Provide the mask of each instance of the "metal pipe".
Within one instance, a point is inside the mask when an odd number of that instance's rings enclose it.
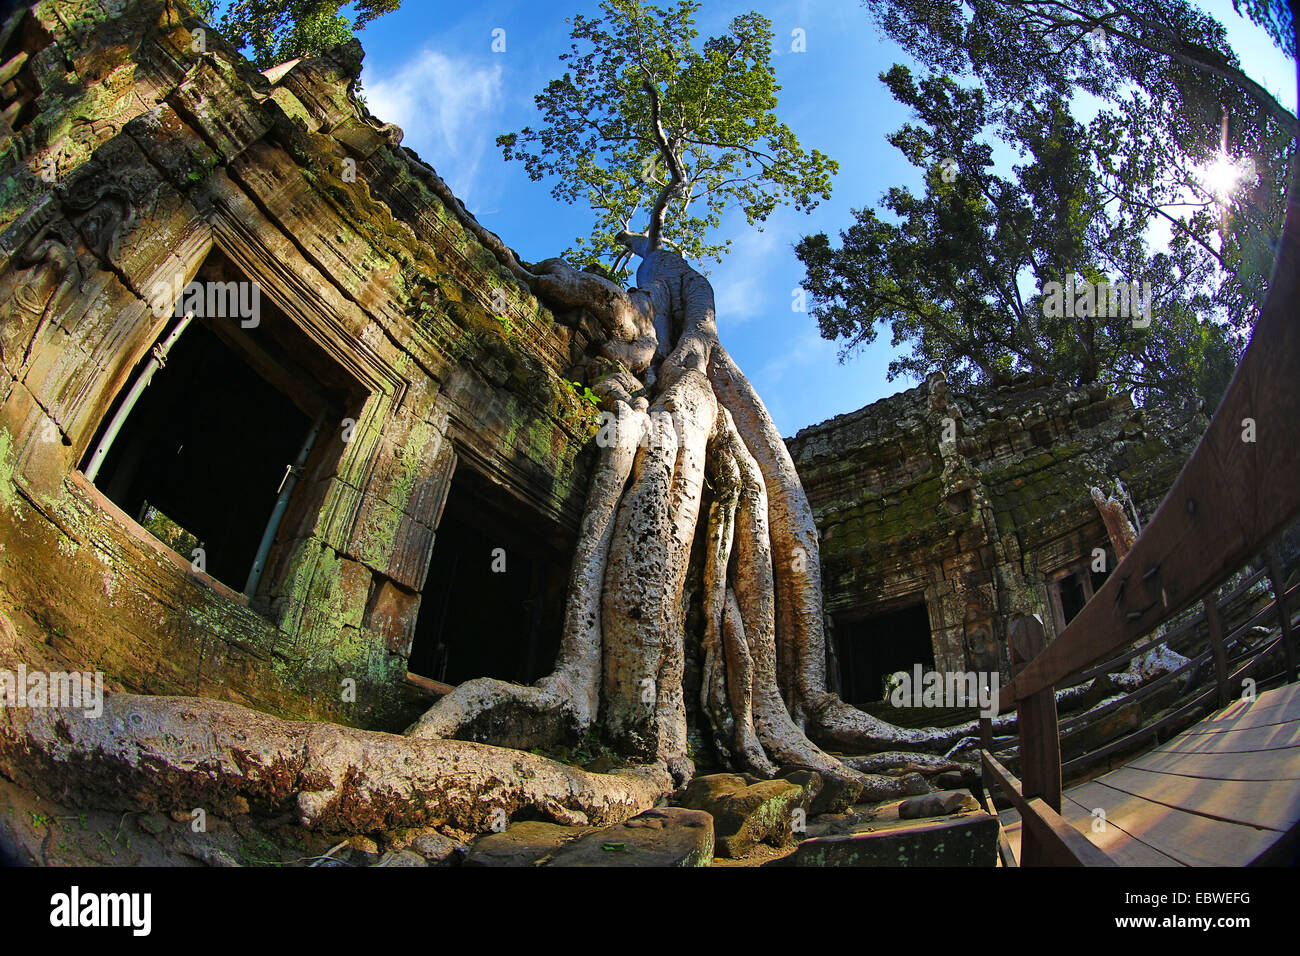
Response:
[[[182,333],[192,321],[194,314],[192,309],[186,313],[167,338],[153,347],[151,358],[134,383],[91,456],[83,472],[86,478],[93,483],[112,445],[140,397],[156,372],[165,365],[168,354]]]
[[[327,413],[323,410],[315,420],[293,464],[289,466],[282,482],[274,508],[264,532],[244,589],[245,596],[251,598],[255,595],[273,542],[288,506],[289,500],[312,449],[326,421]]]

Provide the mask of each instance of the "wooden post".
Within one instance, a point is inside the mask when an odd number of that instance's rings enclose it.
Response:
[[[1272,588],[1279,617],[1288,678],[1291,683],[1300,679],[1300,673],[1297,669],[1297,658],[1294,635],[1291,625],[1289,609],[1287,605],[1285,583],[1276,544],[1267,550],[1267,561]]]
[[[1059,815],[1062,804],[1061,761],[1058,720],[1053,687],[1049,686],[1018,702],[1018,729],[1020,738],[1021,778],[1025,800],[1040,798]],[[1042,620],[1037,615],[1016,617],[1008,628],[1014,671],[1034,658],[1046,648],[1046,635]],[[1045,848],[1026,826],[1022,831],[1021,863],[1025,866],[1048,865],[1049,861]]]
[[[993,758],[993,735],[991,718],[981,716],[978,721],[982,751]],[[983,760],[981,760],[981,780],[986,797],[991,807],[994,791],[993,781],[984,766]]]
[[[1218,701],[1221,708],[1227,706],[1233,697],[1228,684],[1228,674],[1226,650],[1223,640],[1222,625],[1218,604],[1218,593],[1202,601],[1207,621],[1218,689]]]

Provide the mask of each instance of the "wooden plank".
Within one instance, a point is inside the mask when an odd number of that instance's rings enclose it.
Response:
[[[1149,867],[1180,867],[1184,864],[1129,834],[1108,817],[1103,827],[1093,828],[1096,820],[1091,808],[1084,806],[1067,793],[1065,797],[1063,817],[1120,866]]]
[[[1089,809],[1074,801],[1067,792],[1065,796],[1065,819],[1112,859],[1120,867],[1182,867],[1186,865],[1137,839],[1109,820],[1104,828],[1097,832],[1092,829],[1093,816]],[[1019,813],[1012,808],[1000,813],[1000,820],[1008,843],[1013,853],[1020,853],[1022,823]]]
[[[1210,780],[1242,780],[1279,781],[1300,780],[1300,747],[1236,754],[1229,759],[1214,753],[1207,754],[1155,752],[1142,755],[1125,765],[1131,768]]]
[[[1049,687],[1018,703],[1018,725],[1020,739],[1021,779],[1025,798],[1042,797],[1050,807],[1059,812],[1061,803],[1059,728],[1053,689]],[[1036,616],[1021,616],[1012,621],[1009,630],[1013,666],[1026,664],[1047,646],[1046,632],[1042,620]]]
[[[1300,720],[1300,716],[1283,708],[1260,712],[1254,712],[1244,715],[1235,722],[1219,724],[1209,724],[1203,722],[1183,732],[1189,734],[1217,734],[1263,727],[1274,727]]]
[[[1015,859],[1019,859],[1022,846],[1022,829],[1023,825],[1018,811],[1013,808],[1000,811],[999,818],[1002,828],[1002,832],[1011,853]]]
[[[1226,649],[1224,644],[1222,623],[1217,598],[1213,596],[1202,601],[1208,625],[1209,637],[1214,663],[1218,700],[1221,707],[1227,706],[1231,698],[1231,693],[1228,682],[1228,670]]]
[[[1238,700],[1189,729],[1185,733],[1198,733],[1215,732],[1225,729],[1236,729],[1280,722],[1288,717],[1300,719],[1300,684],[1289,684],[1265,692],[1252,701]]]
[[[1017,703],[1017,725],[1020,741],[1020,764],[1023,796],[1027,799],[1040,798],[1055,812],[1060,812],[1062,787],[1060,745],[1060,735],[1053,687],[1049,687]],[[1046,632],[1042,620],[1036,616],[1021,616],[1011,622],[1008,633],[1013,668],[1026,664],[1047,646]],[[1028,827],[1022,840],[1021,862],[1027,866],[1049,865],[1056,853],[1053,843],[1045,837],[1045,829],[1036,822]]]
[[[1300,787],[1271,781],[1205,779],[1125,767],[1098,777],[1094,782],[1123,793],[1188,812],[1285,834],[1300,818]]]
[[[1099,748],[1075,758],[1064,764],[1062,769],[1063,775],[1071,775],[1090,765],[1099,759],[1114,753],[1120,753],[1135,749],[1149,739],[1159,739],[1158,734],[1160,730],[1182,724],[1192,715],[1209,706],[1210,698],[1218,694],[1214,688],[1203,692],[1183,705],[1179,709],[1152,723],[1147,724],[1130,734],[1112,741]]]
[[[1026,798],[1021,791],[1020,782],[1013,776],[987,751],[981,751],[984,766],[1007,797],[1019,810],[1023,823],[1021,865],[1114,866],[1115,862],[1090,842],[1039,797]],[[1039,862],[1033,863],[1027,848],[1036,843],[1039,848],[1034,855]]]
[[[1245,866],[1268,851],[1280,836],[1275,832],[1223,821],[1165,806],[1106,787],[1094,781],[1072,789],[1068,797],[1090,813],[1099,808],[1105,813],[1108,829],[1113,825],[1129,836],[1187,866]]]
[[[1154,749],[1154,752],[1183,753],[1207,753],[1234,754],[1282,749],[1300,746],[1300,723],[1290,722],[1284,724],[1229,730],[1221,734],[1182,734]]]
[[[1289,189],[1288,212],[1271,289],[1248,348],[1211,423],[1192,456],[1130,552],[1060,636],[1003,688],[999,701],[1003,712],[1033,693],[1063,682],[1073,673],[1134,642],[1174,614],[1191,605],[1283,531],[1300,512],[1300,443],[1294,440],[1295,421],[1300,421],[1300,392],[1294,374],[1300,366],[1300,322],[1295,321],[1295,302],[1300,299],[1300,188]],[[1293,181],[1300,183],[1299,163],[1292,170]]]
[[[999,818],[999,825],[998,846],[999,858],[1003,867],[1014,868],[1019,866],[1016,851],[1012,846],[1005,831],[1001,825],[1001,820],[992,800],[987,787],[984,798],[984,807],[990,815]]]

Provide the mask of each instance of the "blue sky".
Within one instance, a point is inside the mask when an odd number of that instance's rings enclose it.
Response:
[[[866,11],[855,0],[706,0],[698,25],[704,37],[721,31],[734,15],[756,8],[773,21],[781,116],[807,148],[819,148],[841,163],[831,198],[808,215],[785,209],[772,214],[762,233],[748,229],[742,219],[724,223],[723,235],[734,239],[732,255],[712,270],[721,338],[762,395],[783,434],[857,408],[914,384],[903,379],[887,382],[886,367],[895,351],[886,328],[877,341],[840,364],[837,344],[821,339],[810,315],[792,311],[792,297],[804,273],[792,247],[805,234],[824,230],[834,236],[851,221],[850,209],[875,204],[890,185],[919,186],[919,175],[884,138],[908,120],[908,112],[887,94],[877,76],[896,62],[908,62],[901,50],[878,34]],[[549,184],[530,182],[520,164],[504,162],[494,144],[496,136],[537,122],[533,96],[561,71],[558,55],[568,49],[568,15],[598,13],[597,0],[483,0],[470,4],[407,0],[400,10],[373,23],[360,35],[366,51],[363,85],[372,112],[403,127],[406,143],[437,169],[471,211],[526,259],[534,261],[558,254],[590,229],[588,209],[553,201]],[[1295,110],[1295,71],[1264,34],[1232,11],[1230,0],[1207,0],[1202,4],[1223,22],[1249,73]],[[804,30],[807,52],[791,52],[792,30]],[[505,52],[492,51],[494,30],[504,30]]]

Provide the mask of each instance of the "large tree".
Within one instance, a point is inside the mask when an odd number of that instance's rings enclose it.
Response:
[[[1173,233],[1174,251],[1189,243],[1220,272],[1213,303],[1240,331],[1249,331],[1263,301],[1280,233],[1296,129],[1295,116],[1245,71],[1220,22],[1187,0],[862,0],[884,32],[934,72],[977,80],[997,113],[1030,102],[1043,106],[1056,98],[1098,113],[1088,132],[1101,138],[1079,146],[1092,152],[1104,175],[1102,186],[1123,215],[1152,217]],[[1282,0],[1244,0],[1242,5],[1284,51],[1295,55],[1290,9]],[[1234,166],[1239,170],[1231,194],[1223,187]]]
[[[844,341],[843,356],[875,340],[879,327],[890,327],[895,344],[909,344],[910,351],[892,360],[888,374],[918,377],[942,369],[955,384],[995,383],[1021,373],[1047,374],[1074,384],[1101,383],[1137,391],[1141,399],[1196,400],[1215,405],[1232,371],[1240,344],[1230,327],[1210,320],[1214,272],[1201,248],[1184,241],[1170,253],[1151,254],[1146,236],[1153,212],[1118,203],[1111,180],[1141,175],[1143,170],[1097,161],[1118,135],[1101,115],[1087,126],[1075,120],[1060,96],[1049,96],[1045,105],[996,106],[979,86],[965,87],[948,77],[930,76],[917,82],[908,69],[897,65],[882,77],[896,99],[913,109],[916,119],[888,138],[923,175],[924,193],[893,187],[883,199],[884,214],[868,208],[855,211],[855,223],[841,233],[838,248],[824,233],[804,238],[795,249],[808,270],[803,285],[814,297],[813,313],[825,338]],[[1097,301],[1092,309],[1062,307],[1049,295],[1069,285],[1151,288],[1152,300],[1142,302],[1141,314],[1108,314]],[[999,173],[993,145],[998,136],[1020,152],[1025,162]]]
[[[634,0],[605,0],[600,18],[575,17],[569,72],[538,97],[544,125],[501,140],[508,157],[523,159],[535,177],[556,174],[558,197],[589,202],[597,216],[597,230],[582,248],[586,258],[637,256],[636,288],[629,291],[596,270],[580,270],[562,258],[523,264],[492,233],[473,227],[522,282],[552,303],[587,308],[608,331],[603,364],[590,385],[609,409],[571,577],[561,649],[555,672],[528,688],[489,679],[469,680],[442,699],[411,729],[414,737],[466,737],[518,747],[546,746],[599,728],[609,745],[636,760],[664,764],[679,781],[691,776],[685,675],[690,642],[699,642],[703,667],[698,710],[725,762],[769,777],[782,766],[798,765],[853,779],[862,777],[813,743],[812,736],[848,749],[937,748],[973,731],[969,726],[937,733],[897,729],[849,706],[828,690],[817,528],[787,448],[760,398],[718,339],[713,288],[685,257],[721,253],[706,236],[730,202],[757,223],[782,200],[805,206],[827,192],[834,164],[817,152],[807,153],[776,119],[770,24],[754,12],[735,19],[726,33],[700,43],[692,22],[700,4],[684,0],[669,11]],[[889,793],[897,781],[875,777],[874,793]]]

